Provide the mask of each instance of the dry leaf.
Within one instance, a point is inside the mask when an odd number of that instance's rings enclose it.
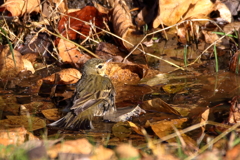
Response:
[[[129,125],[132,129],[133,130],[138,134],[140,135],[144,135],[141,130],[141,128],[134,123],[130,121],[128,121]]]
[[[22,56],[18,51],[14,50],[13,49],[13,54],[12,56],[12,54],[8,45],[4,47],[0,54],[0,77],[3,79],[12,79],[16,77],[24,68],[24,64],[23,61]],[[15,63],[16,61],[16,67],[13,58],[13,55],[14,55]]]
[[[105,148],[102,146],[98,146],[98,147],[94,149],[94,152],[90,159],[93,160],[107,160],[116,159],[115,155],[113,150],[106,148]]]
[[[41,111],[44,116],[49,120],[55,121],[61,118],[60,115],[59,109],[55,108],[51,109],[43,110]]]
[[[235,158],[235,160],[239,159],[240,155],[239,149],[240,151],[240,145],[239,144],[235,146],[231,149],[226,152],[226,155],[225,160],[234,160]]]
[[[180,113],[173,108],[168,104],[159,98],[156,98],[151,100],[145,101],[141,104],[141,107],[145,110],[151,110],[167,113],[178,115],[180,115]]]
[[[26,13],[39,12],[40,10],[40,0],[8,0],[1,6],[4,7],[10,12],[11,12],[12,16],[21,16]]]
[[[62,39],[59,42],[58,47],[59,55],[62,61],[66,63],[75,64],[82,64],[86,62],[86,61],[90,59],[90,56],[81,53],[74,44],[68,41],[66,41]],[[79,67],[78,65],[77,67]]]
[[[73,84],[78,82],[78,81],[81,77],[82,76],[80,72],[79,71],[79,70],[72,68],[67,68],[69,69],[64,69],[59,72],[53,74],[47,77],[43,78],[44,81],[51,84],[54,84],[56,76],[56,74],[58,74],[59,78],[57,82],[59,83],[57,84]]]
[[[55,3],[55,5],[56,5],[58,10],[63,13],[64,13],[68,10],[67,9],[65,2],[67,1],[59,0],[49,0],[53,2],[51,3]]]
[[[240,96],[236,96],[232,98],[231,103],[231,107],[229,113],[228,123],[232,124],[239,123],[240,121],[240,103],[238,101],[240,100],[238,100]]]
[[[240,52],[238,49],[234,54],[230,60],[229,65],[229,70],[235,73],[236,73],[236,71],[240,69],[239,65],[238,64],[240,53]]]
[[[107,67],[106,73],[112,81],[114,83],[120,83],[131,84],[135,84],[139,82],[141,78],[143,78],[145,70],[144,69],[144,68],[138,65],[130,65],[122,63],[109,63]]]
[[[133,105],[134,106],[140,102],[141,102],[145,94],[148,94],[152,92],[153,91],[150,86],[144,85],[135,85],[121,84],[117,83],[119,84],[114,84],[115,89],[117,94],[116,97],[116,103],[118,103],[117,106],[124,107]],[[126,102],[130,102],[126,104],[125,104]]]
[[[6,146],[11,144],[16,145],[22,144],[23,143],[27,140],[32,140],[34,139],[38,140],[38,138],[33,135],[33,134],[29,132],[23,127],[17,127],[17,126],[13,128],[0,128],[0,143],[1,145],[5,145]],[[28,139],[27,138],[28,136]]]
[[[93,148],[93,146],[89,143],[87,139],[78,139],[76,140],[71,140],[65,141],[56,145],[52,147],[47,151],[49,157],[50,156],[52,158],[56,158],[59,153],[65,153],[82,154],[89,155],[91,152]]]
[[[35,69],[34,69],[32,64],[29,60],[25,59],[23,59],[24,70],[27,70],[32,72],[33,75],[35,73]]]
[[[26,59],[32,63],[36,61],[36,60],[39,55],[38,53],[26,53],[28,54],[24,54],[22,57],[25,59]]]
[[[112,128],[112,132],[114,136],[120,138],[121,140],[125,138],[130,136],[132,133],[131,127],[130,126],[128,122],[119,122],[115,124],[114,125]]]
[[[209,19],[209,14],[216,9],[220,9],[219,12],[221,11],[220,16],[222,16],[221,18],[228,22],[231,22],[231,19],[228,18],[232,16],[229,10],[229,9],[222,7],[225,5],[218,1],[214,3],[210,0],[182,0],[177,2],[177,4],[175,0],[160,0],[159,3],[159,8],[158,15],[154,21],[153,23],[153,27],[156,28],[161,24],[163,24],[169,26],[173,25],[181,21],[189,19]]]
[[[220,1],[218,1],[215,3],[214,10],[217,11],[218,11],[222,20],[228,22],[229,24],[232,20],[232,15],[229,9],[225,4]]]
[[[28,131],[32,131],[43,128],[47,125],[46,124],[44,120],[37,117],[27,116],[7,116],[7,119],[1,120],[0,121],[0,125],[5,126],[12,126],[16,125],[20,126],[18,125],[24,126]]]
[[[224,33],[229,33],[230,34],[234,32],[239,30],[240,28],[240,22],[233,22],[231,23],[230,23],[224,26],[223,29]]]
[[[128,7],[125,3],[124,1],[118,2],[120,1],[116,0],[114,6],[112,13],[112,18],[113,26],[115,34],[116,34],[125,40],[131,43],[132,45],[124,41],[121,41],[121,42],[125,48],[129,51],[131,51],[135,45],[139,43],[142,40],[143,36],[143,35],[138,34],[136,29],[132,22],[132,20],[130,12]],[[137,50],[132,53],[137,54],[141,52]]]
[[[152,129],[159,138],[162,138],[174,132],[173,127],[171,126],[175,126],[177,128],[181,128],[183,124],[183,123],[187,121],[187,118],[182,118],[180,119],[164,120],[156,122],[152,122],[152,123],[149,122]]]
[[[30,114],[37,114],[41,113],[42,110],[50,109],[55,108],[55,105],[53,103],[49,102],[44,102],[34,101],[28,104],[24,104],[24,106],[28,111]]]
[[[67,37],[71,40],[75,40],[79,38],[81,39],[85,39],[91,32],[90,32],[92,29],[90,24],[86,23],[87,22],[91,23],[98,27],[103,28],[104,26],[103,22],[105,15],[106,14],[101,13],[93,6],[86,6],[80,10],[73,12],[72,12],[67,15],[62,17],[59,22],[58,27],[59,32],[65,37]],[[58,43],[59,39],[58,40],[57,38],[56,43]]]
[[[173,128],[173,126],[177,128],[177,129],[181,129],[183,124],[183,123],[187,121],[187,118],[182,118],[180,119],[165,120],[151,123],[150,124],[150,125],[155,134],[160,138],[164,138],[166,136],[175,132]],[[185,143],[190,144],[194,146],[196,146],[193,144],[197,143],[191,139],[191,138],[184,134],[181,134],[181,137],[184,139]],[[176,142],[176,139],[172,138],[173,139],[166,140],[169,142]]]
[[[8,79],[12,79],[16,78],[19,74],[21,72],[25,70],[28,70],[32,72],[33,74],[35,71],[35,69],[33,67],[31,62],[26,59],[24,59],[20,53],[17,51],[15,50],[14,49],[12,54],[11,51],[8,45],[6,46],[4,46],[4,47],[0,54],[0,77],[5,80]],[[14,59],[13,57],[14,55]],[[15,64],[14,62],[15,60]],[[16,67],[15,65],[16,63]]]
[[[140,159],[140,156],[138,150],[131,145],[129,144],[120,144],[120,146],[119,144],[115,150],[116,153],[119,159],[132,159],[136,160]]]

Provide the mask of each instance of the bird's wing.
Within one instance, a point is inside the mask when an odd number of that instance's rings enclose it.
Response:
[[[75,114],[77,114],[77,115],[81,112],[85,111],[87,109],[92,106],[96,106],[103,102],[104,101],[106,101],[106,98],[109,97],[110,94],[114,95],[115,94],[112,83],[111,82],[109,78],[95,75],[89,75],[80,80],[76,87],[75,96],[74,100],[73,105],[70,110],[74,110]]]

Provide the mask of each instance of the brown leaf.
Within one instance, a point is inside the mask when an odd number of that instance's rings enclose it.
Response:
[[[116,153],[119,159],[133,159],[137,160],[141,158],[140,157],[138,150],[131,145],[129,144],[120,144],[115,150]]]
[[[63,13],[65,13],[67,11],[67,7],[66,6],[65,1],[59,0],[49,0],[52,1],[54,4],[55,2],[55,4],[58,8],[59,11]]]
[[[10,126],[19,125],[23,126],[29,131],[33,131],[39,129],[44,128],[46,125],[44,120],[37,117],[25,116],[7,116],[7,119],[1,120],[0,119],[0,124],[3,126]]]
[[[6,146],[11,144],[15,145],[19,145],[25,142],[26,140],[38,140],[38,138],[33,135],[33,134],[29,132],[23,127],[6,128],[2,128],[1,126],[0,131],[0,144],[4,145]],[[28,139],[27,138],[28,136]]]
[[[97,47],[95,53],[97,55],[102,59],[109,60],[107,59],[112,59],[111,62],[121,62],[123,61],[123,57],[127,56],[126,55],[126,54],[120,51],[118,46],[112,45],[114,44],[104,42],[100,42]],[[133,64],[133,63],[127,60],[124,62],[128,64]]]
[[[240,52],[238,49],[234,54],[230,60],[229,65],[229,67],[230,71],[231,71],[235,73],[236,73],[237,69],[239,71],[240,68],[238,64],[239,62],[238,63],[239,60]]]
[[[32,63],[35,62],[38,56],[38,53],[28,53],[26,54],[25,54],[22,56],[23,58],[28,60]]]
[[[14,50],[13,51],[14,58],[16,63],[16,68],[15,65],[12,54],[10,50],[9,46],[5,46],[1,52],[0,55],[0,75],[2,79],[12,79],[16,77],[24,68],[24,66],[23,59],[21,55],[18,51]]]
[[[166,120],[150,123],[150,125],[155,134],[160,138],[162,138],[172,133],[174,133],[174,131],[173,126],[179,129],[181,129],[183,124],[183,123],[187,121],[187,118],[183,118],[179,119]],[[170,139],[171,141],[167,140],[170,142],[174,141],[174,139]]]
[[[87,6],[78,11],[72,12],[67,15],[62,17],[59,22],[58,27],[59,32],[65,37],[67,37],[71,40],[76,40],[77,38],[84,39],[88,36],[89,36],[91,27],[89,24],[85,23],[86,22],[90,22],[90,21],[95,25],[101,28],[105,27],[104,26],[103,22],[105,15],[105,14],[99,12],[95,7],[91,6]],[[57,39],[56,43],[58,43],[59,39]],[[82,34],[81,35],[78,33],[76,32],[80,32]]]
[[[35,69],[33,67],[32,63],[28,60],[23,58],[24,71],[25,70],[33,72],[31,73],[34,74],[35,73]]]
[[[28,104],[24,104],[24,106],[29,114],[37,114],[41,113],[42,110],[51,109],[55,107],[55,105],[53,103],[49,102],[42,102],[34,101]]]
[[[63,62],[75,65],[82,65],[84,63],[91,58],[90,57],[90,56],[81,53],[74,44],[68,41],[66,41],[62,39],[59,42],[58,47],[59,55]],[[80,66],[76,66],[78,67]]]
[[[137,44],[138,44],[143,37],[143,35],[138,34],[136,29],[132,22],[132,20],[130,12],[128,7],[124,2],[123,0],[121,4],[119,1],[115,1],[114,7],[112,13],[112,19],[114,31],[116,34],[125,40],[133,44],[134,45],[131,45],[128,43],[124,41],[121,41],[122,45],[129,51]],[[136,54],[141,53],[137,50],[132,53]]]
[[[227,33],[231,34],[232,33],[239,30],[240,28],[240,22],[233,22],[231,23],[230,23],[224,26],[223,29],[224,32]]]
[[[170,26],[187,19],[204,19],[209,18],[209,14],[216,9],[220,9],[217,11],[221,11],[220,16],[226,21],[231,23],[231,19],[228,18],[232,16],[231,15],[230,11],[226,8],[222,7],[222,6],[221,2],[216,2],[214,3],[210,0],[184,0],[178,1],[178,3],[177,4],[175,0],[162,0],[160,1],[159,2],[159,8],[158,15],[154,21],[153,23],[153,27],[156,28],[162,23],[165,25]]]
[[[79,139],[75,140],[71,140],[65,141],[56,145],[52,147],[47,151],[49,157],[50,156],[52,158],[56,158],[59,153],[67,153],[80,154],[84,154],[89,155],[91,152],[93,148],[93,146],[89,143],[87,139]]]
[[[134,130],[137,134],[141,135],[144,135],[141,130],[141,128],[134,123],[130,121],[128,121],[129,125],[133,131]]]
[[[94,149],[94,152],[90,159],[93,160],[102,160],[100,159],[105,160],[103,159],[107,160],[114,159],[112,160],[116,159],[115,155],[113,150],[106,148],[105,148],[101,145]]]
[[[44,81],[51,84],[54,84],[56,76],[57,73],[59,77],[59,78],[57,82],[59,83],[57,84],[73,84],[77,82],[78,82],[78,81],[81,77],[82,76],[80,72],[79,71],[79,70],[72,68],[67,68],[69,69],[64,69],[59,72],[53,74],[47,77],[43,78]]]
[[[143,79],[144,73],[144,68],[138,65],[130,65],[122,63],[109,63],[107,67],[106,73],[112,81],[114,83],[122,83],[131,84],[135,84],[139,82],[142,77]]]
[[[19,74],[20,73],[25,70],[27,71],[28,70],[32,72],[33,74],[35,71],[35,69],[33,67],[31,62],[23,58],[21,54],[18,51],[14,50],[13,49],[13,54],[11,51],[8,45],[6,46],[4,46],[4,47],[0,54],[0,77],[5,80],[13,79],[17,77]],[[13,57],[14,55],[14,59]],[[15,64],[14,62],[15,60]]]
[[[49,120],[55,121],[61,118],[60,116],[59,109],[55,108],[51,109],[43,110],[41,111],[44,116]]]
[[[114,84],[115,89],[117,94],[116,97],[116,103],[118,103],[117,106],[121,107],[125,107],[130,105],[135,105],[140,102],[141,102],[145,94],[151,93],[152,91],[151,87],[150,87],[146,85],[133,85],[123,84],[117,83],[119,84]]]
[[[204,36],[206,43],[213,44],[211,43],[216,43],[216,46],[221,49],[226,49],[229,47],[229,43],[228,39],[227,41],[223,39],[221,40],[219,40],[220,37],[215,33],[211,32],[213,31],[208,31],[202,30],[202,32],[204,35]]]
[[[239,123],[240,121],[240,105],[239,100],[240,96],[237,96],[233,97],[231,101],[231,105],[229,113],[228,123],[232,124]]]
[[[240,145],[239,144],[235,146],[231,149],[227,151],[226,155],[225,160],[228,160],[239,159],[240,155],[239,149],[240,151]]]
[[[129,126],[128,122],[119,122],[115,124],[114,125],[112,128],[112,132],[114,136],[120,138],[121,140],[125,138],[130,136],[132,133],[131,127]]]
[[[180,113],[173,108],[168,104],[159,98],[156,98],[151,100],[145,101],[144,100],[143,104],[141,104],[141,107],[145,110],[151,110],[167,113],[178,115],[180,115]]]
[[[40,0],[26,0],[28,1],[20,0],[8,0],[1,6],[4,7],[10,12],[11,12],[12,16],[21,16],[26,13],[39,12],[40,10]]]

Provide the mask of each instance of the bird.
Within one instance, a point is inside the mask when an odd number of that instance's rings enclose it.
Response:
[[[48,125],[48,126],[52,127],[56,127],[68,130],[78,130],[93,129],[92,120],[94,116],[99,116],[110,115],[116,112],[115,97],[116,93],[113,85],[109,77],[105,74],[107,65],[109,61],[104,60],[96,58],[92,58],[86,62],[83,66],[81,79],[77,82],[75,91],[74,95],[72,99],[72,105],[69,110],[69,111],[65,116],[54,122]]]

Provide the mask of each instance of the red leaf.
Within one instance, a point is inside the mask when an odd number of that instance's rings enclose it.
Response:
[[[104,16],[107,14],[100,13],[95,7],[91,6],[87,6],[82,9],[78,11],[70,13],[66,16],[62,17],[60,21],[59,20],[58,28],[59,32],[65,37],[69,37],[70,40],[74,40],[78,38],[83,39],[85,39],[85,36],[80,35],[73,30],[76,30],[84,35],[88,36],[89,35],[90,27],[92,27],[88,24],[81,21],[91,22],[90,21],[97,26],[101,28],[105,27],[104,26],[103,22]],[[59,41],[59,39],[57,39],[56,43],[60,42]],[[75,18],[70,18],[70,17],[74,17]]]

